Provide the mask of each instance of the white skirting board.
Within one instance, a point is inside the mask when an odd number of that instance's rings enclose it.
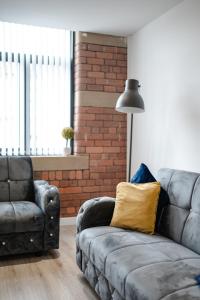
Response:
[[[76,217],[62,217],[64,218],[60,218],[60,223],[61,227],[63,225],[75,225],[76,223]]]

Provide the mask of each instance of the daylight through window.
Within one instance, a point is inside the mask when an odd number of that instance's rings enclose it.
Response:
[[[0,128],[0,147],[1,155],[9,154],[53,155],[62,153],[65,145],[61,133],[63,127],[70,126],[70,84],[70,32],[65,30],[38,27],[0,22]]]

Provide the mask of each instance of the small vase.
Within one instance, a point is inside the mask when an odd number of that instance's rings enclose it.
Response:
[[[64,149],[64,156],[72,155],[71,154],[71,152],[70,141],[69,144],[67,139],[66,143],[66,147]]]

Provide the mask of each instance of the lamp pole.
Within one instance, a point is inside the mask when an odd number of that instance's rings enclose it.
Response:
[[[138,80],[133,79],[129,79],[127,80],[126,81],[125,88],[124,92],[120,95],[117,101],[115,109],[120,112],[125,113],[129,113],[131,114],[130,127],[130,137],[129,158],[128,179],[129,181],[131,176],[132,150],[132,137],[133,117],[133,113],[139,113],[144,112],[144,102],[138,91],[138,89],[140,86]]]
[[[129,153],[129,162],[128,177],[128,181],[130,181],[131,177],[131,172],[132,156],[132,135],[133,119],[133,115],[131,112],[130,117],[131,117],[130,124],[130,138]]]

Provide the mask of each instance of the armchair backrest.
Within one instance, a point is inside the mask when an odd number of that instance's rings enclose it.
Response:
[[[33,177],[32,162],[30,157],[10,156],[2,156],[0,159],[0,202],[15,201],[34,201],[34,194]]]
[[[161,218],[160,227],[160,233],[187,247],[200,254],[200,174],[191,172],[169,169],[159,169],[157,180],[161,182],[162,187],[168,196],[168,204],[165,205]]]

